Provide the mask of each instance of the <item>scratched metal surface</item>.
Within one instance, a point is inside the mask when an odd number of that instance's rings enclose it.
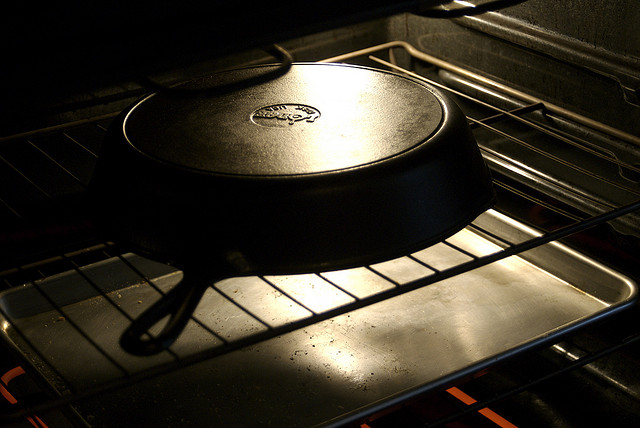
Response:
[[[428,390],[544,340],[550,340],[567,330],[623,308],[635,299],[636,287],[630,280],[560,245],[549,245],[520,257],[512,257],[386,301],[302,329],[127,388],[119,393],[107,394],[79,403],[78,411],[94,426],[110,426],[133,417],[151,424],[244,426],[250,424],[282,426],[310,426],[370,409],[379,401]],[[31,284],[1,294],[0,307],[5,315],[3,331],[37,367],[42,367],[42,360],[33,353],[34,347],[61,374],[47,379],[63,391],[84,389],[173,360],[167,351],[154,357],[132,357],[120,349],[116,342],[129,320],[122,313],[134,317],[160,297],[159,293],[138,278],[121,260],[114,258],[82,268],[82,272],[106,293],[97,297],[94,288],[76,272],[67,272],[40,282],[38,288]],[[355,298],[330,284],[335,284],[359,298],[396,286],[389,279],[401,284],[466,261],[473,255],[489,254],[501,248],[468,228],[445,241],[412,255],[364,268],[310,275],[235,278],[223,281],[207,292],[194,316],[224,340],[232,341],[271,327],[276,327],[349,302]],[[170,350],[181,357],[223,343],[193,322]],[[514,242],[531,237],[535,232],[491,210],[475,222],[488,230],[496,230]],[[148,275],[159,288],[166,290],[180,281],[182,273],[131,254],[125,258]],[[52,310],[51,300],[60,306],[62,311]],[[91,340],[82,337],[78,330],[84,331]],[[16,331],[28,338],[29,346]]]

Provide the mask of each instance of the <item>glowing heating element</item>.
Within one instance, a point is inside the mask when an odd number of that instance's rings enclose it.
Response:
[[[516,428],[516,426],[504,418],[488,408],[479,409],[478,412],[499,426],[503,428]],[[476,403],[477,401],[456,387],[448,388],[447,392],[465,404],[470,405]]]

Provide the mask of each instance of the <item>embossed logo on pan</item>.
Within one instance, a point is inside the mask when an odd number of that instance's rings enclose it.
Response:
[[[259,108],[251,114],[251,120],[258,125],[273,127],[288,127],[300,123],[313,123],[320,117],[320,113],[318,109],[307,105],[299,104],[278,104]]]

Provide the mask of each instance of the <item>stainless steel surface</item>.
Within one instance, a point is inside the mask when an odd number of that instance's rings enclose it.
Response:
[[[107,425],[129,417],[133,408],[146,423],[196,423],[202,420],[223,424],[271,423],[280,426],[309,426],[344,415],[369,411],[381,400],[397,399],[420,390],[430,390],[463,375],[478,370],[512,354],[630,305],[636,297],[636,285],[629,279],[560,244],[553,243],[516,257],[511,257],[397,297],[124,389],[127,394],[106,394],[78,405],[79,411]],[[80,268],[82,273],[99,285],[106,295],[101,297],[76,270],[2,293],[0,303],[4,316],[3,331],[37,367],[46,366],[31,346],[52,365],[56,374],[48,378],[63,393],[69,389],[76,392],[153,367],[207,348],[218,347],[282,325],[406,283],[480,256],[500,251],[501,247],[479,235],[480,229],[515,243],[536,236],[536,232],[493,210],[479,217],[476,225],[414,255],[362,268],[311,275],[236,278],[223,281],[207,292],[194,317],[216,333],[214,337],[192,321],[171,351],[151,358],[137,358],[122,352],[116,342],[129,317],[133,317],[160,297],[118,258]],[[182,273],[129,254],[126,259],[148,275],[164,291],[178,282]],[[61,311],[53,310],[51,302],[59,304]],[[74,289],[73,297],[64,290]],[[90,340],[79,335],[84,331]]]
[[[623,8],[630,8],[628,0],[606,5],[590,0],[579,0],[561,3],[545,0],[531,0],[523,4],[509,8],[498,14],[489,14],[452,21],[428,19],[410,15],[398,20],[396,29],[405,33],[398,38],[410,43],[419,50],[563,108],[636,136],[640,135],[638,124],[637,78],[640,68],[633,17],[636,12],[629,13],[615,25],[611,23]],[[605,16],[597,15],[609,8],[619,11]],[[575,24],[587,20],[590,25],[583,26]],[[626,43],[612,42],[621,36]]]
[[[614,80],[619,86],[626,101],[635,105],[640,105],[639,95],[640,85],[640,37],[634,25],[640,18],[637,6],[633,1],[600,2],[591,0],[574,0],[559,2],[540,0],[530,0],[515,8],[506,9],[503,14],[486,14],[481,17],[465,17],[456,21],[462,25],[496,36],[528,48],[544,52],[548,55],[585,68]],[[618,97],[618,93],[611,95]]]

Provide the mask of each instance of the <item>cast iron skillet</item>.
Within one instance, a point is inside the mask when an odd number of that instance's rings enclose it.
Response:
[[[439,241],[462,228],[493,203],[494,195],[490,177],[465,118],[456,105],[433,88],[417,80],[376,69],[336,64],[294,64],[287,74],[265,83],[219,95],[211,95],[205,89],[244,80],[269,70],[270,65],[228,71],[185,84],[179,88],[192,97],[161,93],[146,97],[121,114],[108,131],[90,189],[100,222],[109,229],[110,238],[138,253],[182,268],[185,278],[132,324],[121,337],[122,348],[135,355],[150,355],[167,348],[178,337],[208,286],[221,279],[234,276],[319,272],[365,265],[405,255]],[[148,338],[146,331],[167,315],[171,317],[158,335]]]

